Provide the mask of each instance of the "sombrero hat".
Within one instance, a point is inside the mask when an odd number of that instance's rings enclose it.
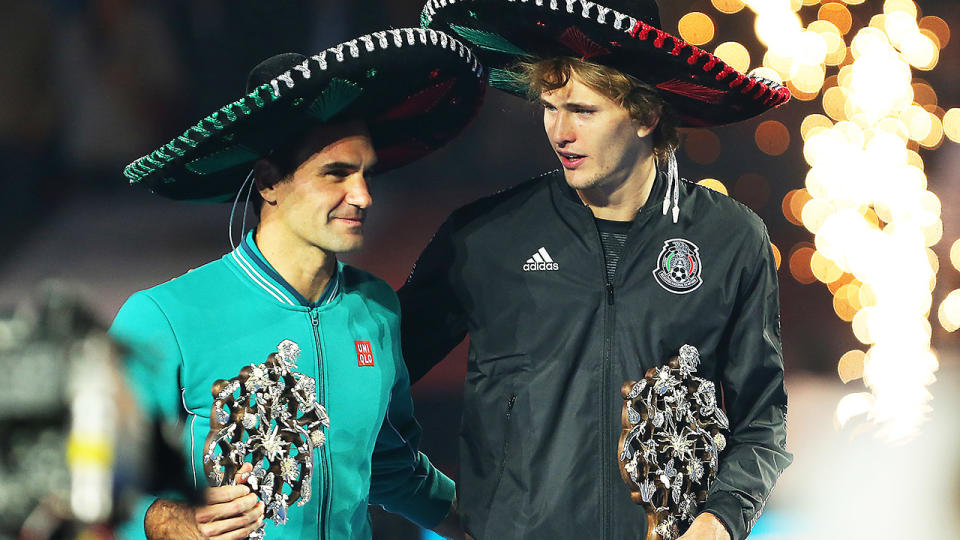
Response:
[[[377,171],[382,172],[407,164],[435,150],[457,135],[479,111],[486,84],[485,72],[470,49],[459,40],[434,29],[406,28],[370,33],[308,57],[293,52],[274,56],[254,68],[248,77],[247,92],[241,98],[218,109],[158,149],[128,165],[123,172],[130,182],[147,186],[152,192],[172,199],[220,201],[232,198],[239,190],[255,160],[269,155],[274,149],[315,125],[357,119],[366,121],[378,158]]]
[[[491,86],[520,95],[526,93],[508,69],[519,60],[565,56],[578,58],[614,68],[653,86],[678,113],[684,126],[710,126],[742,121],[789,101],[790,93],[784,86],[761,77],[741,74],[714,55],[661,30],[658,6],[654,0],[604,0],[600,3],[587,0],[429,0],[421,12],[421,26],[449,32],[470,42],[488,71]]]

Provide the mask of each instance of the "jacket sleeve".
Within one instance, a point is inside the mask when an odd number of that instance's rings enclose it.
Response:
[[[180,421],[181,405],[179,382],[181,359],[179,347],[172,327],[158,304],[146,292],[139,292],[130,297],[121,308],[108,333],[122,346],[126,379],[145,416],[150,419],[159,419],[171,423]],[[157,497],[144,494],[134,501],[129,521],[119,524],[117,538],[145,539],[144,522],[147,511]]]
[[[420,379],[464,339],[467,330],[465,313],[456,296],[451,281],[451,273],[455,267],[456,252],[452,234],[454,228],[452,215],[440,228],[418,259],[406,283],[398,292],[402,314],[401,326],[402,332],[403,354],[412,384]]]
[[[724,523],[733,540],[745,539],[762,512],[766,501],[780,474],[792,461],[792,455],[786,451],[786,424],[787,396],[785,392],[779,321],[779,296],[776,266],[767,234],[764,228],[759,253],[752,266],[745,271],[741,283],[734,317],[729,324],[725,359],[720,376],[724,403],[731,429],[727,442],[726,452],[721,454],[717,477],[712,485],[703,510],[714,514]]]
[[[385,417],[376,441],[372,461],[370,496],[370,504],[382,505],[387,511],[399,514],[424,528],[431,529],[440,523],[448,514],[454,497],[455,489],[454,482],[433,466],[425,455],[419,451],[421,429],[414,416],[413,403],[410,394],[407,370],[401,361],[397,350],[397,377],[391,393]]]

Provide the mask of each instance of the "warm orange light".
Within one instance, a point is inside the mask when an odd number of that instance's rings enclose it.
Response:
[[[789,258],[789,266],[791,274],[797,281],[803,284],[810,284],[817,280],[812,271],[810,261],[816,251],[810,247],[805,246],[794,249]]]
[[[795,191],[794,195],[790,198],[790,212],[796,217],[798,224],[802,224],[802,213],[803,209],[812,198],[806,189],[800,189]]]
[[[701,164],[710,164],[715,162],[721,153],[721,145],[720,140],[715,133],[708,129],[692,129],[685,132],[685,140],[683,146],[685,152],[690,159],[695,162]]]
[[[938,147],[942,143],[944,136],[944,130],[940,119],[934,114],[928,113],[931,123],[931,129],[927,137],[919,141],[921,145],[926,148],[931,149]]]
[[[716,9],[721,12],[727,14],[731,14],[736,13],[743,9],[746,5],[740,0],[711,0],[711,2]]]
[[[689,43],[699,46],[706,44],[713,40],[715,33],[715,27],[711,18],[707,15],[701,12],[690,12],[683,16],[680,20],[678,24],[679,31],[682,38]]]
[[[945,135],[952,141],[956,143],[960,143],[960,108],[951,108],[944,114],[942,123]]]
[[[790,142],[790,133],[786,126],[781,122],[774,120],[770,120],[762,122],[758,125],[755,131],[755,140],[760,150],[769,155],[777,156],[783,154],[788,149]]]
[[[833,127],[833,122],[825,116],[820,114],[813,114],[806,116],[800,127],[801,137],[805,140],[809,137],[812,129],[817,127],[829,129],[829,128]]]
[[[922,81],[912,83],[912,87],[914,92],[914,101],[921,106],[934,105],[938,105],[938,98],[933,88],[928,84]]]
[[[788,192],[784,197],[782,201],[782,211],[786,219],[791,223],[798,226],[802,225],[798,215],[793,212],[792,205],[792,200],[799,190],[794,189]]]
[[[774,257],[776,268],[779,270],[781,263],[781,254],[779,248],[775,244],[771,243],[771,247]]]
[[[724,195],[728,195],[728,192],[724,184],[718,180],[711,178],[705,178],[696,183],[703,186],[720,193]]]
[[[860,213],[864,216],[864,220],[874,229],[880,229],[880,220],[876,212],[871,208],[867,208]]]
[[[896,12],[904,12],[916,18],[917,14],[917,7],[912,0],[885,0],[883,7],[883,13],[888,14]]]
[[[941,18],[934,16],[925,16],[919,20],[919,28],[933,32],[936,36],[941,49],[947,46],[949,42],[951,34],[948,24]]]
[[[845,384],[853,380],[860,379],[863,375],[864,365],[866,356],[864,352],[859,350],[851,350],[844,354],[840,359],[838,363],[838,374],[843,383]]]
[[[825,113],[835,120],[846,120],[845,107],[848,95],[848,91],[842,86],[829,88],[825,91],[822,99]],[[841,82],[842,85],[842,77]]]
[[[801,91],[808,94],[812,93],[816,94],[824,84],[825,74],[824,68],[820,65],[811,65],[795,64],[791,69],[790,75],[792,83]]]
[[[837,280],[843,275],[843,271],[832,261],[823,256],[818,250],[811,257],[810,266],[815,277],[820,281],[824,283],[830,283]]]
[[[808,92],[799,88],[795,85],[793,81],[787,81],[786,85],[790,91],[793,98],[799,101],[813,101],[819,95],[819,91]]]
[[[916,151],[908,149],[907,152],[907,164],[915,167],[923,171],[925,166],[922,158]]]
[[[742,73],[748,71],[750,64],[750,56],[748,51],[745,46],[738,42],[724,42],[716,48],[714,54],[733,68]]]
[[[848,8],[842,4],[838,3],[828,3],[821,6],[818,12],[818,19],[830,22],[838,29],[841,34],[846,34],[851,29],[852,23],[852,16]]]
[[[837,66],[843,63],[847,56],[847,49],[846,44],[841,36],[837,34],[824,34],[823,36],[826,43],[828,51],[824,61],[825,64],[831,66]]]

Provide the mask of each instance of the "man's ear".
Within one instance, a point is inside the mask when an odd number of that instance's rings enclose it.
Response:
[[[254,165],[254,180],[256,189],[265,203],[271,205],[276,204],[276,200],[275,189],[282,179],[280,177],[280,172],[276,165],[271,161],[267,159],[258,159]]]
[[[649,123],[645,124],[638,121],[636,122],[637,126],[637,135],[640,139],[649,136],[655,130],[659,123],[660,117],[661,116],[657,115],[652,117]]]

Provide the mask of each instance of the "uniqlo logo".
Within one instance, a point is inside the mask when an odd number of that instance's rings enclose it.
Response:
[[[355,347],[357,352],[358,366],[362,367],[367,366],[374,366],[374,360],[371,346],[369,341],[355,341]]]

